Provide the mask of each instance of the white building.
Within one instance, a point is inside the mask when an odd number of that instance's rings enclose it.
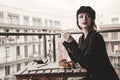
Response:
[[[97,15],[97,21],[99,26],[103,25],[107,25],[110,24],[108,25],[113,24],[111,25],[116,24],[120,24],[120,12],[118,12],[114,13],[104,14],[105,15],[101,14]]]
[[[52,57],[51,61],[55,62],[56,60],[56,54],[55,54],[57,51],[58,54],[58,44],[56,43],[55,42],[53,46],[53,42],[54,38],[56,41],[59,37],[60,36],[54,37],[56,36],[37,36],[39,35],[34,36],[30,35],[32,36],[20,35],[14,36],[0,35],[0,80],[14,80],[14,76],[13,75],[22,68],[23,68],[37,56],[42,56],[46,58],[49,55],[53,56]],[[47,14],[40,13],[38,12],[34,12],[26,10],[16,8],[2,5],[0,5],[0,34],[5,33],[43,33],[57,33],[57,31],[61,29],[61,19],[60,17]],[[55,52],[54,47],[56,47],[56,52]]]

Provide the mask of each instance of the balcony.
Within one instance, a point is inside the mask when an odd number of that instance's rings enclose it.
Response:
[[[14,55],[10,55],[10,57],[15,57],[17,58],[10,62],[8,61],[4,62],[6,63],[2,63],[1,62],[0,67],[2,67],[10,65],[17,65],[19,63],[31,62],[38,56],[31,56],[35,54],[33,53],[36,47],[32,48],[34,47],[30,48],[30,49],[34,49],[33,50],[32,52],[28,50],[29,48],[25,47],[27,48],[25,48],[22,46],[20,45],[27,45],[31,47],[31,46],[36,44],[40,44],[42,46],[37,47],[37,48],[41,49],[41,47],[44,49],[40,50],[37,50],[34,52],[38,53],[34,55],[43,56],[45,58],[49,58],[48,54],[49,56],[50,54],[51,60],[50,58],[51,63],[58,63],[59,60],[57,59],[59,59],[57,55],[58,55],[62,52],[58,52],[61,50],[57,50],[61,48],[57,46],[59,46],[58,40],[60,37],[60,33],[13,33],[7,32],[9,33],[2,33],[1,31],[0,36],[6,36],[4,37],[9,36],[7,37],[9,41],[10,40],[14,40],[10,37],[21,36],[38,36],[37,39],[39,41],[28,43],[30,42],[23,42],[23,44],[17,43],[16,39],[13,43],[9,44],[0,44],[0,47],[4,47],[5,46],[9,47],[14,45],[15,46],[21,46],[22,50],[21,49],[21,54],[20,56],[16,56],[16,52],[12,51]],[[120,39],[119,37],[116,44],[116,41],[111,41],[107,40],[107,42],[105,39],[107,46],[106,45],[107,49],[109,49],[111,50],[108,50],[108,54],[111,62],[116,70],[119,76],[120,76],[120,53],[116,53],[117,50],[120,50],[119,46],[120,44]],[[119,32],[120,32],[120,29],[111,29],[107,30],[101,30],[98,32],[103,33]],[[74,37],[74,35],[77,35],[81,34],[81,32],[68,32],[71,33]],[[2,56],[8,56],[6,55],[10,53],[8,53],[4,53],[6,54]],[[26,50],[28,51],[24,52],[24,49],[28,49]],[[25,56],[25,54],[29,57],[23,57],[24,56]],[[9,52],[9,49],[6,51]],[[108,47],[111,46],[111,48]],[[76,37],[78,36],[75,36]],[[108,44],[109,43],[111,44]],[[21,57],[22,55],[22,58]]]

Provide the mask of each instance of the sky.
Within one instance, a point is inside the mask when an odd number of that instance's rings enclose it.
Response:
[[[120,12],[120,0],[0,0],[0,4],[6,5],[19,8],[31,10],[39,12],[43,11],[42,12],[51,14],[56,15],[67,16],[71,16],[75,15],[76,10],[81,6],[84,5],[93,7],[93,9],[95,9],[97,13],[107,14],[110,13],[115,13]]]

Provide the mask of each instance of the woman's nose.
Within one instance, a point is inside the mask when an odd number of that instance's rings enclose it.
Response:
[[[86,20],[86,17],[84,15],[83,20]]]
[[[84,15],[83,20],[87,20],[87,17],[85,16]]]

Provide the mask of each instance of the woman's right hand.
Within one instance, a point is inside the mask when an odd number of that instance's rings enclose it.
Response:
[[[62,32],[61,35],[63,37],[64,41],[68,42],[69,43],[75,39],[71,36],[72,35],[66,32]]]

